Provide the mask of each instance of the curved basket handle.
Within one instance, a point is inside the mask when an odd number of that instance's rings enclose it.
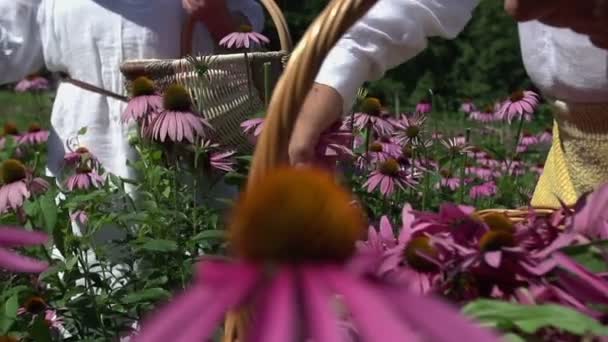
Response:
[[[274,0],[259,0],[269,14],[277,30],[282,51],[290,52],[293,48],[292,39],[283,13]],[[184,24],[181,36],[181,56],[183,57],[192,53],[192,47],[194,31],[197,21],[195,17],[191,15]]]
[[[287,66],[274,91],[268,110],[262,133],[258,140],[249,176],[249,184],[254,182],[271,169],[288,163],[287,146],[300,108],[307,94],[311,88],[315,77],[324,59],[330,50],[348,29],[358,20],[375,4],[378,0],[333,0],[309,28],[293,52]]]

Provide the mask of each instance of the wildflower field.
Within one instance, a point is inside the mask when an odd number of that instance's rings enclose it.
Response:
[[[0,186],[0,341],[204,341],[222,336],[222,321],[227,311],[245,306],[253,310],[250,339],[256,341],[477,341],[593,341],[608,335],[608,290],[606,242],[606,187],[584,197],[577,206],[548,213],[531,211],[516,218],[492,209],[527,207],[552,140],[550,110],[533,91],[517,91],[487,104],[463,99],[459,108],[450,108],[443,97],[431,93],[414,108],[391,108],[362,90],[352,113],[322,135],[318,149],[318,169],[280,169],[239,196],[246,182],[251,156],[209,139],[213,126],[200,117],[183,87],[175,84],[159,95],[150,79],[138,78],[122,121],[135,126],[130,142],[138,157],[129,163],[138,176],[128,180],[106,172],[90,146],[81,145],[78,138],[88,134],[85,126],[71,139],[60,176],[49,177],[45,172],[51,92],[30,86],[23,92],[1,91]],[[242,125],[242,133],[254,144],[264,128],[263,113],[253,113]]]

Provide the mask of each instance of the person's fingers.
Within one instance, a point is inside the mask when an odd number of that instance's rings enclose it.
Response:
[[[505,11],[515,19],[518,21],[526,21],[538,19],[550,15],[554,11],[555,11],[557,0],[505,0],[504,5]]]
[[[324,85],[315,84],[305,100],[303,104],[295,124],[288,149],[290,160],[292,165],[307,164],[314,162],[315,153],[315,149],[321,133],[326,130],[341,116],[342,106],[342,99],[338,92],[332,88]]]

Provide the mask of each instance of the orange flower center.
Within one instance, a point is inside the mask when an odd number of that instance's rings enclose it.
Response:
[[[19,132],[16,125],[14,123],[10,122],[6,122],[4,125],[3,130],[3,132],[5,136],[12,135],[18,135],[19,133]]]
[[[400,166],[397,160],[390,158],[385,161],[381,163],[380,162],[379,169],[380,173],[381,173],[388,176],[394,176],[398,174],[400,170]]]
[[[4,184],[7,184],[19,181],[26,178],[26,169],[24,165],[19,161],[15,159],[10,159],[3,162],[0,168],[0,175],[2,180]]]
[[[369,97],[364,100],[363,101],[361,105],[361,111],[366,114],[375,116],[379,116],[382,108],[382,105],[379,99],[374,97]]]
[[[405,145],[402,149],[402,156],[406,158],[411,158],[413,155],[413,150],[411,146],[407,145]]]
[[[30,297],[25,303],[23,306],[28,313],[33,314],[37,314],[41,312],[46,308],[46,304],[44,300],[40,297],[36,296],[32,297]]]
[[[520,101],[524,99],[525,95],[523,91],[519,90],[520,91],[516,91],[511,94],[510,99],[513,103],[514,102]]]
[[[245,33],[249,33],[253,31],[253,30],[252,26],[244,24],[239,26],[238,32]]]
[[[186,112],[191,110],[191,101],[190,96],[186,88],[180,85],[175,84],[168,87],[165,91],[163,96],[163,100],[164,108],[171,111],[177,111]]]
[[[29,132],[31,133],[40,132],[42,129],[40,125],[36,123],[33,123],[29,126],[28,131]]]
[[[231,246],[238,256],[254,261],[268,261],[292,263],[299,263],[319,261],[324,262],[343,262],[352,255],[355,249],[355,242],[363,237],[366,225],[363,214],[358,206],[351,205],[352,197],[350,193],[337,184],[332,176],[324,171],[313,169],[302,169],[280,168],[270,172],[267,176],[248,188],[247,192],[242,194],[232,214],[229,229],[229,238]]]
[[[140,76],[132,82],[132,93],[133,97],[148,95],[152,95],[155,93],[154,86],[154,82],[150,79],[144,76]]]
[[[383,149],[382,144],[378,143],[372,143],[370,146],[370,152],[374,152],[378,153],[383,151]]]
[[[488,230],[482,237],[479,242],[479,247],[481,251],[486,252],[493,251],[497,251],[505,247],[514,247],[516,244],[515,239],[513,234],[505,231],[495,230]]]
[[[0,342],[18,342],[18,339],[12,336],[0,336]]]
[[[404,250],[404,258],[408,265],[417,271],[422,272],[437,272],[437,265],[426,258],[437,258],[439,253],[436,247],[433,246],[429,238],[425,236],[421,237],[414,238],[409,242]]]
[[[405,131],[407,137],[411,139],[418,137],[418,136],[420,133],[420,128],[416,126],[408,126]]]
[[[81,154],[86,154],[90,153],[88,149],[85,147],[78,147],[75,151],[76,153]]]

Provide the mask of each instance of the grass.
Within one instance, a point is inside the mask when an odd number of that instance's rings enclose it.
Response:
[[[54,94],[48,93],[37,95],[29,93],[17,93],[10,91],[0,91],[0,126],[2,126],[7,122],[12,122],[16,124],[20,130],[26,130],[31,123],[37,122],[43,127],[48,128],[50,121],[49,121],[53,98]]]

